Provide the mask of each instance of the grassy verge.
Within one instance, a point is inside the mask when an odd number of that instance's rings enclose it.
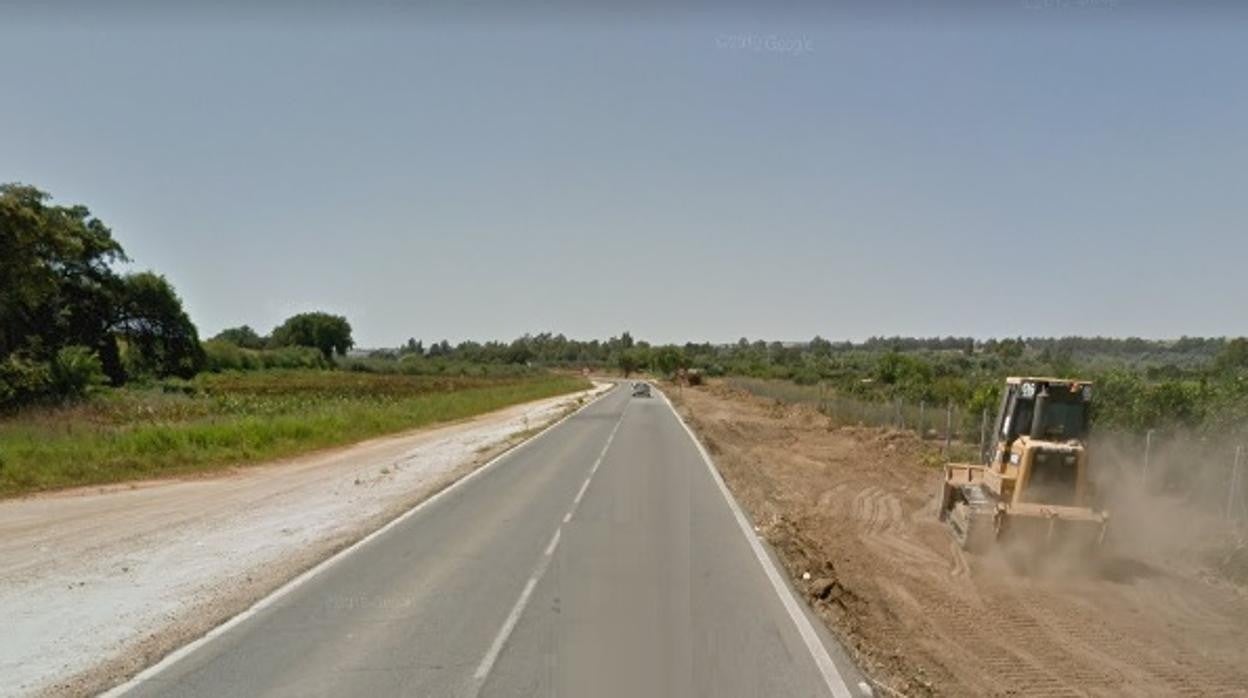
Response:
[[[85,403],[69,407],[29,411],[0,420],[0,497],[44,490],[207,471],[243,463],[287,456],[443,421],[464,418],[519,403],[585,389],[590,385],[579,377],[541,373],[501,377],[458,377],[383,375],[310,370],[205,374],[185,384],[167,384],[153,388],[109,391]]]

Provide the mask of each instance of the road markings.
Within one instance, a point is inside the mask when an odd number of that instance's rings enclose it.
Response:
[[[583,483],[580,489],[575,497],[573,502],[575,506],[579,504],[592,479],[592,473]]]
[[[735,519],[803,640],[829,690],[835,698],[854,698],[809,619],[799,605],[791,589],[762,546],[749,521],[729,490],[707,452],[692,430],[679,414],[665,394],[660,393],[666,403],[698,450],[713,479],[732,510]]]
[[[555,533],[550,542],[545,550],[544,555],[548,557],[552,556],[559,542],[562,528],[561,527],[556,529]]]
[[[474,685],[471,694],[475,696],[479,694],[492,669],[524,611],[537,584],[542,578],[552,559],[561,537],[562,525],[557,528],[537,565],[488,650],[474,673]],[[629,403],[625,403],[625,407],[607,438],[601,451],[591,468],[589,474],[577,494],[570,509],[563,518],[563,524],[570,522],[595,474],[602,462],[624,418]]]
[[[408,510],[378,529],[298,576],[224,623],[215,627],[199,638],[170,653],[158,662],[139,673],[127,681],[102,694],[100,698],[118,698],[145,681],[150,680],[199,648],[265,609],[357,550],[436,502],[448,496],[534,442],[615,391],[618,385],[603,391],[588,402],[545,428],[537,434],[504,452]]]
[[[586,491],[598,469],[601,465],[615,437],[627,411],[628,407],[631,403],[626,403],[625,407],[606,440],[603,447],[592,466],[588,475],[574,499],[572,507],[564,518],[564,523],[569,522],[577,509]]]
[[[509,637],[523,612],[541,575],[545,570],[551,558],[543,555],[542,561],[534,575],[528,580],[519,598],[509,614],[504,624],[475,673],[473,678],[480,684],[487,677],[503,646]]]

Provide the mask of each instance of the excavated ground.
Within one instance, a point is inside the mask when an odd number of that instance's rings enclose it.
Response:
[[[955,545],[936,515],[940,471],[938,447],[908,434],[858,427],[833,427],[827,418],[805,406],[785,406],[716,384],[668,392],[711,452],[731,489],[779,554],[812,605],[878,683],[881,694],[914,695],[1107,696],[1248,695],[1248,594],[1215,564],[1226,537],[1208,517],[1165,500],[1125,494],[1117,498],[1110,544],[1093,563],[1054,556],[1021,568],[1014,559],[999,552],[980,557],[966,555]]]

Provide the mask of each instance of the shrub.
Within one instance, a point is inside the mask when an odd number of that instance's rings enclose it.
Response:
[[[11,354],[0,362],[0,406],[7,407],[25,403],[46,395],[50,389],[51,378],[49,364],[30,359],[18,354]]]
[[[213,339],[203,343],[206,359],[206,369],[213,372],[219,372],[227,370],[245,370],[246,357],[243,349],[228,341],[217,339]]]
[[[76,398],[84,396],[92,388],[106,382],[100,359],[94,351],[82,346],[68,346],[59,350],[49,366],[49,384],[53,393],[59,398]]]
[[[241,348],[227,341],[215,339],[203,343],[206,360],[206,370],[213,372],[218,372],[234,370],[245,371],[279,368],[328,368],[333,365],[324,359],[320,351],[313,348],[292,346],[269,350],[257,350]]]

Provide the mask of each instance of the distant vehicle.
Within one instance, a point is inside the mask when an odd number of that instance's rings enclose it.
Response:
[[[634,382],[632,389],[632,397],[651,397],[651,390],[649,384],[642,382]]]

